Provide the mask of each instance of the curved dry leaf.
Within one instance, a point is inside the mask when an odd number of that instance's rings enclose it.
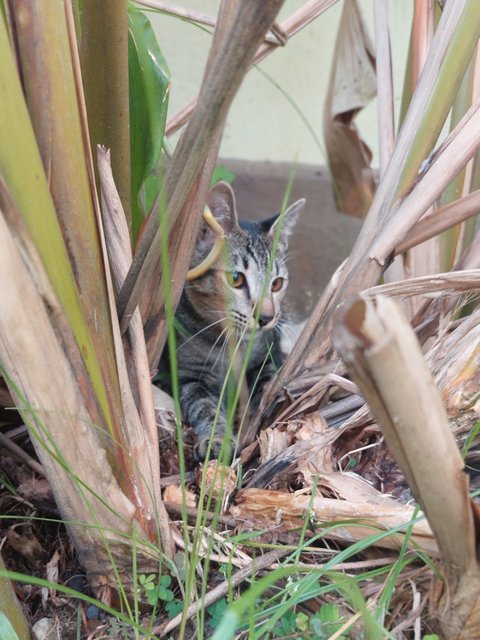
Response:
[[[369,148],[360,136],[354,122],[356,115],[376,96],[376,79],[374,50],[357,4],[356,0],[350,0],[344,6],[338,33],[324,115],[324,133],[329,165],[335,185],[335,195],[338,207],[349,214],[362,217],[366,214],[373,196],[375,185],[370,165],[372,154]]]

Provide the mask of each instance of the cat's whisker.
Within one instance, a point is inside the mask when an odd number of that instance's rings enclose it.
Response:
[[[276,327],[285,338],[289,341],[290,341],[294,340],[295,336],[294,331],[292,330],[288,332],[287,331],[285,327],[280,325],[281,324],[277,324]]]
[[[212,352],[215,348],[218,343],[228,330],[228,327],[224,327],[224,328],[219,335],[213,344],[208,353],[201,371],[201,375],[203,375],[204,370],[207,365],[209,359]]]
[[[191,336],[184,342],[178,347],[177,351],[179,351],[185,346],[192,340],[196,337],[201,334],[205,331],[217,325],[226,320],[228,320],[227,319],[226,315],[218,320],[213,322],[206,326],[201,329]]]
[[[217,362],[223,362],[227,349],[227,345],[228,345],[234,329],[230,329],[226,335],[223,342],[212,368],[216,368]]]
[[[286,320],[284,323],[280,320],[277,324],[276,326],[287,338],[290,333],[291,338],[295,335],[295,331],[293,327]]]

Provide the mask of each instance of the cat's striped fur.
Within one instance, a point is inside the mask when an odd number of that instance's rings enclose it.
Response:
[[[289,236],[305,200],[298,201],[287,210],[281,220],[278,216],[259,222],[238,222],[233,191],[226,183],[219,183],[210,191],[208,203],[213,214],[226,232],[226,247],[222,256],[205,274],[186,284],[176,315],[179,326],[177,356],[181,407],[184,420],[193,427],[197,437],[196,454],[198,459],[204,459],[211,439],[211,456],[217,456],[227,428],[227,392],[222,393],[233,350],[237,349],[236,362],[248,358],[246,377],[254,408],[257,404],[262,387],[283,360],[280,347],[282,302],[288,280],[288,272],[285,260]],[[192,266],[199,264],[210,251],[214,238],[213,232],[203,223],[197,240]],[[253,332],[251,350],[246,356],[247,346]],[[278,242],[275,255],[272,259],[274,239]]]

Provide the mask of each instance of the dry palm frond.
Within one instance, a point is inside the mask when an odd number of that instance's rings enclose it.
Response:
[[[389,445],[406,476],[412,491],[422,506],[438,543],[447,582],[443,590],[441,626],[448,638],[475,638],[479,636],[480,572],[477,556],[479,517],[478,509],[470,498],[464,464],[449,428],[446,412],[411,329],[394,302],[387,298],[377,297],[376,303],[360,300],[348,307],[336,334],[335,343],[381,426]]]

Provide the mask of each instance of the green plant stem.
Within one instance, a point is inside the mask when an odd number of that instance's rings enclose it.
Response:
[[[92,149],[101,144],[111,150],[112,166],[115,181],[130,229],[131,225],[130,148],[129,109],[127,0],[83,0],[83,13],[81,49],[81,62]]]
[[[462,81],[466,69],[477,45],[480,31],[480,14],[476,3],[466,2],[461,10],[457,25],[443,57],[440,70],[436,77],[428,102],[417,125],[417,134],[413,140],[404,164],[397,190],[397,196],[404,195],[411,187],[418,173],[421,164],[430,152],[440,133],[452,105],[452,98],[456,93]]]
[[[4,614],[18,636],[18,640],[29,640],[30,636],[28,624],[14,591],[11,581],[7,575],[5,575],[6,571],[1,554],[0,556],[0,612]]]

